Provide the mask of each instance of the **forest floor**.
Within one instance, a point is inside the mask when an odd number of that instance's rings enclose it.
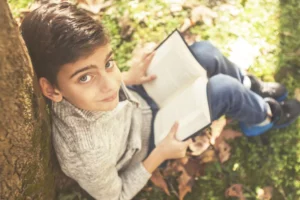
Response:
[[[115,58],[121,70],[127,70],[132,60],[138,56],[131,53],[141,51],[146,46],[159,43],[175,28],[182,30],[187,29],[184,33],[185,38],[190,42],[198,40],[209,40],[223,52],[225,56],[230,56],[232,52],[236,53],[235,46],[239,47],[246,59],[237,61],[246,67],[250,65],[249,72],[254,74],[266,81],[277,81],[285,84],[289,91],[289,98],[296,98],[300,100],[300,18],[299,14],[300,6],[300,0],[150,0],[146,1],[138,0],[115,0],[104,6],[106,1],[90,1],[79,0],[80,6],[87,10],[97,19],[101,20],[110,32],[113,46],[115,50]],[[211,159],[204,162],[202,157],[196,173],[192,176],[188,169],[182,170],[178,169],[176,174],[167,175],[162,170],[164,187],[169,195],[151,182],[134,199],[176,199],[180,197],[189,200],[256,199],[293,200],[300,199],[300,119],[287,128],[271,131],[260,136],[248,138],[244,136],[236,138],[227,142],[230,148],[229,157],[225,162],[220,159]],[[9,0],[12,12],[16,19],[19,19],[33,0]],[[57,197],[62,200],[71,199],[83,199],[87,198],[76,192],[67,193],[63,192]],[[189,182],[183,184],[182,175],[186,171]],[[229,127],[239,132],[238,126],[233,123]],[[193,24],[184,28],[190,20],[192,18]],[[98,13],[100,3],[103,9]],[[181,164],[186,165],[184,159]]]

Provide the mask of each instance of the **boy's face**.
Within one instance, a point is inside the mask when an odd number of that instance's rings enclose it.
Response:
[[[108,111],[114,109],[118,105],[119,99],[119,91],[121,83],[121,73],[114,61],[110,44],[97,48],[90,56],[80,59],[74,63],[70,63],[63,66],[58,73],[57,80],[59,90],[62,96],[75,106],[82,109],[92,111]]]

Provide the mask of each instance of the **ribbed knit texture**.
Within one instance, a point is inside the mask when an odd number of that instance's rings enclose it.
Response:
[[[152,113],[149,106],[137,93],[127,90],[123,83],[121,90],[127,98],[120,102],[114,110],[105,112],[95,112],[87,111],[77,108],[66,100],[57,103],[53,103],[52,110],[52,134],[54,147],[62,170],[65,174],[78,182],[80,186],[96,199],[111,200],[125,200],[132,199],[145,185],[151,176],[150,172],[147,172],[142,163],[146,156],[149,144],[150,128]]]

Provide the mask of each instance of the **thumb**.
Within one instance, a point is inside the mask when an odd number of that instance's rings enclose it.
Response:
[[[149,82],[155,79],[156,77],[156,75],[152,75],[148,76],[145,76],[141,78],[141,82],[142,84],[148,82]]]
[[[193,141],[191,137],[190,139],[189,139],[185,141],[184,142],[186,146],[188,146],[193,143]]]
[[[174,138],[175,138],[175,136],[177,132],[179,124],[177,120],[173,125],[169,133],[169,137]]]

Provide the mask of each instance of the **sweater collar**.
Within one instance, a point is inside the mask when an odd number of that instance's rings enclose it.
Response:
[[[129,101],[137,107],[139,107],[139,103],[137,99],[130,93],[123,82],[121,82],[121,86],[119,92],[119,102],[117,106],[117,107],[110,111],[91,111],[85,110],[78,108],[65,99],[59,102],[53,102],[52,105],[52,113],[56,116],[61,119],[65,119],[65,118],[70,116],[78,118],[83,118],[88,121],[93,121],[97,119],[101,119],[103,120],[107,119],[111,116],[112,116],[122,107]]]

